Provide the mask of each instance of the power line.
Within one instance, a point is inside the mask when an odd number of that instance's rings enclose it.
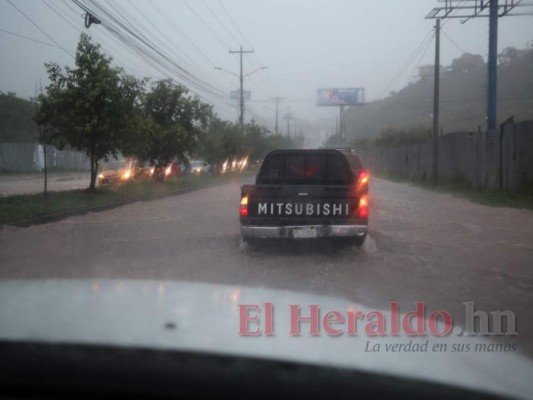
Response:
[[[205,6],[214,18],[218,23],[231,38],[239,45],[240,41],[227,27],[221,20],[213,10],[206,2],[205,0],[202,0],[203,5]],[[265,82],[261,75],[258,81],[254,77],[250,78],[255,82],[263,86],[262,90],[263,90],[265,94],[269,95],[273,92],[269,92],[270,89],[265,85]],[[258,68],[256,65],[252,65],[251,60],[247,59],[248,64],[254,69]]]
[[[444,31],[442,31],[443,34],[452,44],[453,45],[463,53],[467,53],[469,52],[465,50],[460,46]]]
[[[246,38],[242,32],[239,27],[229,13],[223,4],[221,0],[219,0],[219,4],[226,15],[237,31],[244,40],[247,45],[251,48],[253,48],[253,47],[249,41]]]
[[[101,4],[93,0],[89,0],[82,3],[82,0],[73,0],[75,4],[81,7],[85,12],[89,13],[102,21],[102,26],[150,65],[165,76],[169,77],[173,76],[178,77],[178,81],[190,89],[193,89],[205,98],[210,98],[216,102],[225,104],[234,107],[228,100],[226,95],[213,85],[199,78],[195,75],[181,66],[171,57],[167,54],[142,32],[127,19],[128,14],[123,10],[119,10],[115,7],[111,6],[118,14],[117,16],[108,10]]]
[[[223,4],[221,0],[218,1],[218,2],[223,12],[227,17],[236,30],[243,39],[249,48],[254,48],[243,33],[236,22],[231,16],[226,8]],[[265,73],[265,75],[268,81],[273,90],[272,92],[274,93],[278,92],[275,86],[271,80],[269,74]],[[259,65],[264,65],[264,64],[257,53],[254,53],[254,58],[258,61]],[[263,74],[260,74],[260,79],[267,84],[267,81],[263,78]]]
[[[380,97],[383,97],[388,91],[405,72],[405,71],[417,57],[427,44],[428,41],[431,42],[433,33],[433,30],[430,30],[408,58],[393,77],[385,87]]]
[[[206,28],[225,48],[230,48],[230,46],[225,43],[220,37],[220,36],[215,33],[211,28],[197,12],[191,7],[187,1],[188,0],[182,0],[183,2],[191,11],[197,18]]]
[[[69,21],[63,16],[53,7],[45,0],[42,0],[43,4],[44,4],[49,8],[57,15],[61,18],[68,24],[76,30],[76,31],[81,32],[82,32],[81,30]]]
[[[211,14],[215,19],[222,27],[231,37],[235,42],[237,44],[239,44],[240,41],[234,36],[222,22],[214,12],[205,1],[206,0],[202,0],[203,5],[208,9]]]
[[[111,47],[109,43],[105,43],[105,47],[112,48],[112,56],[113,60],[119,61],[122,67],[126,70],[130,71],[135,74],[142,78],[147,77],[153,78],[151,73],[144,71],[140,71],[131,67],[132,62],[128,59],[128,55],[124,54],[121,50],[114,47]],[[79,23],[79,18],[83,18],[83,14],[77,13],[70,5],[66,0],[62,0],[61,3],[71,12],[70,19],[75,18],[75,23]],[[67,11],[58,6],[55,12],[64,20],[76,29],[78,32],[83,33],[83,30],[78,28],[67,19],[62,13],[66,13]],[[121,44],[114,36],[110,36],[111,41],[119,45]],[[95,36],[98,41],[102,43],[103,41],[99,39],[97,34],[99,32],[95,29],[92,36]]]
[[[390,89],[403,75],[407,69],[416,58],[421,51],[427,51],[425,50],[421,50],[427,48],[428,44],[425,42],[431,37],[430,44],[432,40],[433,34],[433,30],[431,29],[409,57],[396,73],[388,84],[387,84],[379,97],[384,97]],[[459,2],[458,7],[460,7],[469,0],[463,0]],[[446,19],[441,26],[441,29],[450,21]],[[452,14],[453,15],[457,14],[458,10],[457,8]]]
[[[8,34],[21,38],[38,43],[44,45],[59,49],[63,50],[62,49],[62,48],[54,44],[49,43],[45,42],[32,38],[13,32],[3,29],[0,28],[0,31],[4,33]]]
[[[416,64],[411,73],[411,77],[413,75],[416,70],[420,65],[424,56],[425,56],[429,48],[433,41],[433,37],[432,40],[429,41],[423,51],[422,51],[417,63]]]
[[[73,54],[67,50],[62,46],[54,39],[40,27],[29,17],[22,11],[11,2],[11,0],[5,0],[13,7],[22,15],[33,25],[38,29],[54,43],[62,50],[72,57],[74,58]]]
[[[202,72],[205,76],[209,75],[204,71],[189,58],[185,53],[181,51],[177,45],[152,22],[151,22],[149,18],[137,8],[131,0],[128,0],[129,4],[153,27],[178,53],[182,56],[186,64],[188,64],[189,68]]]
[[[205,55],[197,45],[193,42],[178,28],[174,22],[155,5],[152,1],[153,0],[148,0],[148,1],[155,10],[174,28],[180,35],[184,37],[203,58],[212,66],[214,66],[214,63],[210,60],[208,56]]]

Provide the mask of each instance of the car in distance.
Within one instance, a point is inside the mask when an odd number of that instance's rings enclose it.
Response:
[[[207,174],[211,172],[211,166],[206,161],[200,160],[190,161],[190,172],[194,175],[202,175]]]
[[[171,161],[170,163],[164,164],[154,164],[150,166],[150,177],[156,180],[160,181],[176,177],[180,177],[182,175],[182,171],[181,164],[176,161]]]
[[[133,166],[134,162],[131,160],[125,160],[127,159],[119,160],[113,159],[103,164],[102,170],[98,176],[98,181],[99,185],[120,184],[129,181],[133,180],[135,173]]]
[[[256,242],[260,239],[307,239],[323,237],[332,237],[349,239],[353,244],[360,246],[364,243],[367,234],[369,210],[368,201],[368,187],[369,175],[357,154],[351,149],[309,149],[304,150],[274,150],[266,156],[254,183],[241,186],[240,215],[241,234],[244,242]]]

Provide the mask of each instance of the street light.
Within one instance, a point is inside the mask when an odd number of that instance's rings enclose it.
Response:
[[[215,69],[223,71],[228,73],[234,76],[239,77],[239,75],[232,72],[221,67],[215,67]]]
[[[261,70],[267,69],[269,67],[267,66],[263,66],[259,68],[258,68],[255,70],[244,75],[243,78],[248,76],[252,74]]]
[[[240,115],[239,119],[241,130],[243,130],[244,120],[244,100],[243,79],[246,77],[254,73],[265,69],[269,66],[263,66],[256,69],[244,75],[242,69],[242,61],[241,63],[240,74],[234,73],[221,67],[215,67],[215,69],[226,72],[230,74],[239,78],[240,80]]]

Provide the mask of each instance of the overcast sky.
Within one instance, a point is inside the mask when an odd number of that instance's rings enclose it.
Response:
[[[238,56],[227,52],[242,47],[256,52],[244,56],[244,72],[248,73],[262,66],[269,67],[245,78],[245,89],[252,91],[252,102],[247,103],[247,120],[253,117],[273,130],[276,107],[270,99],[278,95],[287,99],[280,104],[280,126],[286,131],[286,122],[281,117],[290,110],[301,125],[321,121],[324,125],[334,126],[338,108],[320,108],[316,106],[316,88],[335,87],[365,87],[368,101],[385,97],[389,91],[399,89],[415,78],[418,66],[433,63],[435,42],[423,41],[432,30],[434,20],[423,19],[432,8],[442,4],[435,0],[260,0],[124,0],[112,2],[97,0],[113,14],[126,19],[189,73],[229,97],[229,92],[238,88],[238,79],[229,73],[214,68],[221,67],[233,73],[239,72]],[[119,65],[127,68],[127,72],[157,79],[165,77],[169,73],[154,70],[101,26],[94,25],[88,30],[83,25],[82,10],[70,0],[0,0],[0,92],[12,91],[23,97],[33,96],[36,84],[41,80],[46,85],[45,62],[54,61],[62,65],[73,65],[73,57],[66,52],[74,52],[81,31],[88,32]],[[488,19],[480,18],[462,24],[457,20],[447,20],[443,26],[441,64],[448,65],[465,51],[480,54],[487,60]],[[499,50],[509,46],[524,48],[533,42],[533,18],[529,16],[500,18],[499,27]],[[207,100],[215,104],[217,112],[226,119],[238,119],[238,110],[228,100],[199,93]],[[45,43],[40,43],[12,35],[13,32]]]

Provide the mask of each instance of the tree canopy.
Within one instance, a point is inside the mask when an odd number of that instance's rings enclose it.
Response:
[[[137,120],[138,124],[136,128],[131,141],[124,146],[124,152],[141,160],[164,165],[176,158],[182,160],[186,159],[195,150],[201,130],[206,127],[212,112],[211,106],[203,102],[196,96],[190,96],[187,89],[175,83],[171,80],[162,80],[152,83],[150,92],[144,95]]]
[[[110,155],[116,155],[132,127],[131,123],[137,110],[142,89],[143,82],[125,74],[123,70],[111,65],[111,59],[101,51],[100,45],[93,43],[88,35],[82,33],[77,48],[74,68],[66,67],[62,69],[57,63],[48,63],[46,66],[50,82],[42,96],[46,98],[46,102],[50,105],[47,120],[57,131],[54,142],[60,146],[67,144],[76,150],[83,151],[91,158],[91,176],[90,189],[94,191],[99,162]]]

